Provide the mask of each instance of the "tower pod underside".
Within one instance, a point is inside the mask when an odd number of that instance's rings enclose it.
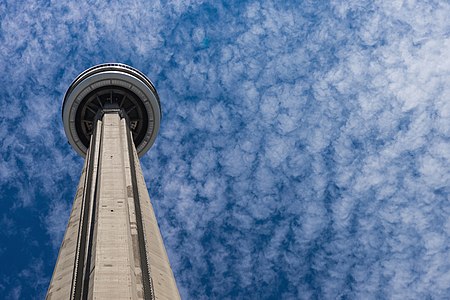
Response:
[[[161,118],[161,111],[159,97],[151,81],[141,72],[127,65],[114,63],[95,66],[81,73],[73,82],[66,93],[63,104],[62,116],[65,132],[69,142],[78,154],[85,157],[89,146],[90,137],[92,133],[97,119],[108,109],[118,109],[127,120],[139,158],[145,154],[153,144],[159,130]]]

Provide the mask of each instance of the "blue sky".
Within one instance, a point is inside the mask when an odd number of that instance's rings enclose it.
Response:
[[[124,62],[144,72],[153,81],[160,95],[163,113],[162,128],[154,146],[141,160],[148,187],[180,292],[184,299],[442,299],[450,296],[450,21],[450,4],[446,1],[393,0],[389,1],[128,1],[0,1],[0,228],[0,299],[42,299],[46,292],[70,210],[83,161],[67,144],[61,120],[61,99],[72,80],[87,67],[106,62]]]

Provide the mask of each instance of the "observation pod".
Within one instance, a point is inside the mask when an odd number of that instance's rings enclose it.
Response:
[[[124,64],[109,63],[95,66],[84,71],[72,82],[64,98],[62,116],[65,132],[69,142],[78,154],[85,157],[89,147],[90,137],[93,133],[96,121],[100,119],[106,110],[119,110],[122,116],[126,117],[130,128],[135,146],[139,156],[143,156],[153,144],[159,130],[161,118],[161,111],[159,97],[153,84],[145,75],[138,70]]]
[[[73,300],[90,299],[129,299],[176,300],[180,297],[144,179],[139,159],[153,145],[159,129],[161,117],[161,109],[158,95],[153,85],[147,77],[138,70],[123,64],[101,64],[93,67],[81,73],[70,86],[64,98],[62,113],[64,128],[69,142],[77,153],[86,158],[67,226],[47,293],[46,299],[69,299]]]

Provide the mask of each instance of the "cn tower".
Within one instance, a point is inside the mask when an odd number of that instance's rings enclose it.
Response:
[[[161,112],[159,97],[152,83],[143,73],[127,65],[114,63],[98,65],[84,71],[71,84],[64,98],[62,113],[64,128],[69,142],[76,152],[86,158],[67,227],[47,294],[46,299],[180,299],[180,297],[150,200],[138,158],[147,152],[154,142],[160,126]]]

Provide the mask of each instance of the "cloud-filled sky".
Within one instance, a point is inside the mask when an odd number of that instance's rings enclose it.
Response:
[[[182,299],[444,299],[450,296],[450,6],[447,1],[350,1],[143,1],[75,1],[0,1],[0,299],[43,299],[48,285],[71,208],[83,161],[68,145],[61,121],[62,98],[71,81],[84,69],[103,62],[124,62],[142,71],[154,82],[161,99],[163,117],[160,133],[153,148],[140,160]]]

